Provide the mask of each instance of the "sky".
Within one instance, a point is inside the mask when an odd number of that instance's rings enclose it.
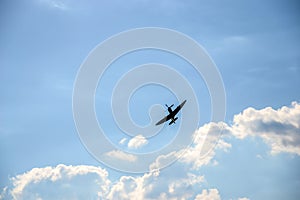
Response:
[[[240,1],[236,0],[221,1],[133,0],[126,1],[40,0],[17,1],[1,0],[0,5],[0,153],[0,199],[213,199],[299,199],[300,175],[300,87],[299,2],[295,0]],[[109,160],[100,162],[82,140],[83,136],[76,129],[73,112],[73,91],[80,68],[92,50],[112,36],[135,28],[157,27],[182,33],[201,45],[219,71],[226,94],[226,116],[220,121],[211,121],[212,107],[211,94],[205,81],[193,68],[192,64],[172,53],[153,49],[144,49],[128,53],[115,60],[105,72],[97,87],[95,94],[95,114],[108,139],[116,149],[105,154],[118,168],[109,166]],[[151,138],[141,132],[125,133],[114,120],[111,104],[115,86],[131,69],[148,63],[165,65],[176,71],[189,82],[198,101],[199,113],[195,118],[190,114],[197,111],[190,96],[179,97],[167,88],[154,84],[149,84],[134,91],[130,100],[117,99],[117,106],[127,101],[132,120],[139,126],[151,125],[150,119],[158,120],[166,114],[164,104],[177,106],[184,98],[188,99],[175,125],[161,127],[160,132]],[[164,149],[175,141],[181,123],[195,122],[199,123],[196,127],[188,126],[186,138],[194,140],[183,152],[179,149],[165,153],[158,153],[151,162],[140,162],[140,156]],[[145,171],[137,173],[122,170],[126,164],[138,167],[143,164]],[[141,80],[157,75],[153,73],[140,76]],[[158,110],[150,109],[153,104],[161,105]],[[123,89],[120,94],[124,95],[131,91]],[[169,80],[168,73],[160,75]],[[99,153],[105,147],[98,145]],[[217,134],[222,126],[222,135]],[[183,90],[178,83],[179,93]],[[97,55],[106,58],[107,54]]]

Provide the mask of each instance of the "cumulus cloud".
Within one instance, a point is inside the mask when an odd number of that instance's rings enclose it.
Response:
[[[117,181],[111,181],[106,170],[99,167],[80,165],[82,166],[67,166],[61,164],[55,167],[34,168],[26,173],[16,176],[11,179],[12,187],[4,189],[1,194],[1,198],[6,199],[73,199],[138,199],[190,199],[195,197],[195,190],[199,192],[199,188],[204,180],[204,176],[190,173],[182,174],[178,173],[174,175],[172,170],[161,173],[153,173],[151,172],[136,176],[121,176]],[[169,176],[171,172],[174,176]]]
[[[194,134],[195,139],[193,144],[188,148],[185,151],[179,161],[187,163],[193,163],[195,169],[207,164],[212,163],[216,150],[220,149],[226,152],[228,152],[231,147],[230,143],[226,142],[226,138],[235,137],[241,139],[252,136],[255,137],[262,138],[265,143],[271,147],[271,154],[275,155],[282,152],[290,153],[300,155],[300,104],[293,101],[290,107],[284,106],[276,110],[270,107],[259,110],[249,107],[242,112],[234,116],[232,125],[221,122],[217,123],[213,122],[206,124],[199,128]]]
[[[98,167],[81,165],[79,166],[67,166],[61,164],[55,167],[34,168],[28,172],[17,176],[11,179],[13,187],[9,192],[9,196],[10,194],[12,199],[75,199],[87,197],[94,199],[100,198],[102,195],[106,195],[108,193],[110,182],[108,178],[108,174],[106,170]]]
[[[205,181],[204,176],[198,175],[191,173],[187,173],[187,174],[186,178],[180,178],[182,179],[172,181],[168,186],[168,191],[169,197],[177,198],[182,197],[179,199],[189,199],[194,196],[195,192],[195,191],[187,189],[190,187],[199,187]],[[166,198],[169,199],[171,198]]]
[[[133,177],[135,176],[123,176],[114,184],[113,184],[109,193],[107,196],[107,199],[122,199],[126,200],[135,199],[139,200],[140,199],[147,199],[146,197],[147,193],[151,193],[154,186],[155,187],[156,182],[155,179],[157,178],[158,174],[154,173],[146,173],[144,174],[145,175]]]
[[[153,171],[158,170],[162,168],[172,161],[172,160],[176,159],[175,160],[179,158],[178,152],[174,151],[172,152],[171,152],[165,155],[159,155],[155,160],[149,167],[150,171]]]
[[[145,137],[141,135],[138,135],[134,137],[130,140],[129,140],[128,144],[128,148],[131,148],[136,149],[141,147],[147,144],[148,142],[148,141]]]
[[[221,122],[217,123],[213,122],[206,124],[198,129],[194,134],[195,140],[194,144],[187,149],[180,160],[189,163],[194,163],[194,167],[198,168],[211,162],[216,150],[220,149],[226,152],[231,148],[231,144],[224,140],[233,136],[240,139],[243,139],[250,136],[262,138],[265,143],[270,146],[273,155],[283,152],[300,155],[300,104],[293,101],[290,107],[284,106],[276,110],[270,107],[258,110],[251,107],[246,109],[242,112],[234,116],[232,125]]]
[[[226,124],[222,122],[218,123],[211,122],[201,127],[193,133],[194,140],[193,144],[182,150],[177,152],[173,151],[166,155],[162,155],[158,156],[154,162],[150,166],[150,170],[160,169],[167,164],[171,160],[177,160],[181,163],[186,164],[191,166],[191,169],[196,170],[202,166],[211,164],[214,165],[218,163],[214,159],[217,150],[220,150],[226,152],[231,148],[231,144],[225,141],[224,139],[226,136],[230,136],[230,127]]]
[[[115,150],[105,153],[105,155],[111,157],[111,158],[115,158],[121,160],[132,162],[136,161],[137,159],[137,157],[135,155],[129,154],[119,150]]]
[[[230,127],[222,122],[218,123],[210,122],[212,123],[206,124],[198,129],[194,134],[194,142],[191,146],[184,150],[183,154],[179,156],[179,161],[184,163],[191,164],[193,169],[198,169],[202,166],[214,163],[215,165],[217,162],[212,160],[216,154],[216,150],[220,149],[226,152],[231,148],[231,144],[222,139],[230,133]]]
[[[271,153],[274,154],[284,152],[300,155],[299,145],[300,141],[299,137],[300,131],[300,105],[294,101],[289,107],[284,106],[276,110],[271,108],[266,108],[259,110],[252,108],[248,108],[239,114],[235,115],[233,121],[232,125],[221,122],[217,123],[213,122],[206,124],[198,129],[194,134],[194,143],[184,150],[178,152],[174,151],[166,155],[160,155],[149,167],[150,172],[138,175],[131,175],[122,176],[112,182],[109,177],[108,172],[104,169],[92,166],[70,166],[60,165],[53,167],[35,168],[23,174],[15,176],[11,179],[12,185],[4,188],[1,193],[0,198],[7,199],[122,199],[221,199],[218,189],[214,188],[208,189],[204,187],[206,181],[204,176],[199,169],[205,165],[213,165],[217,164],[216,155],[218,151],[227,152],[231,149],[230,138],[235,137],[241,139],[251,136],[262,138],[271,148]],[[138,161],[136,156],[119,151],[112,151],[105,154],[109,157],[131,162]],[[179,161],[161,171],[160,167],[169,160],[177,157]],[[132,147],[139,147],[141,142],[134,141],[133,138],[127,144],[131,143]],[[242,197],[243,200],[248,198]],[[10,198],[5,198],[9,195]]]
[[[221,198],[219,194],[219,191],[216,189],[211,189],[207,190],[205,189],[201,191],[203,192],[199,194],[198,194],[195,199],[196,200],[220,200]]]
[[[242,139],[248,136],[252,136],[262,138],[265,143],[271,147],[271,154],[277,154],[283,152],[295,154],[300,155],[300,104],[296,102],[293,102],[290,107],[284,106],[276,110],[270,107],[259,110],[252,108],[247,108],[241,113],[234,116],[233,123],[231,130],[232,134],[236,137]]]

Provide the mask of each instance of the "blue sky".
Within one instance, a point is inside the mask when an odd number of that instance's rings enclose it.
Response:
[[[144,197],[148,199],[179,197],[190,199],[207,196],[211,198],[232,199],[244,198],[255,199],[298,199],[300,175],[298,169],[300,165],[299,114],[300,90],[299,3],[291,0],[259,1],[151,1],[97,1],[45,0],[13,1],[3,0],[0,4],[0,89],[0,160],[1,164],[0,177],[1,198],[11,199],[14,193],[18,198],[33,199],[39,197],[43,199],[62,198],[66,195],[73,195],[72,191],[79,191],[77,198],[84,198],[84,194],[102,192],[108,198],[121,198],[125,194],[141,194],[129,186],[139,184],[143,179]],[[72,108],[72,97],[73,85],[80,65],[94,47],[109,37],[125,30],[143,27],[159,27],[173,29],[188,35],[204,47],[215,63],[222,76],[226,93],[226,117],[224,122],[228,131],[220,140],[219,146],[207,158],[207,163],[203,161],[196,167],[194,161],[184,158],[157,174],[129,174],[114,170],[100,163],[89,154],[79,139],[73,119]],[[198,132],[209,134],[211,130],[205,128],[205,123],[209,124],[210,107],[209,94],[201,77],[195,77],[193,71],[186,70],[187,63],[172,55],[162,52],[148,50],[127,55],[115,62],[106,77],[107,88],[111,88],[122,72],[140,64],[151,62],[163,63],[172,66],[186,77],[197,91],[198,97],[203,99],[199,104],[201,111],[201,119]],[[150,97],[146,94],[162,88],[149,87],[136,93],[133,100],[137,102],[136,107],[131,105],[133,117],[141,125],[147,124],[147,110],[151,103],[172,104],[174,97],[170,93],[161,91]],[[108,107],[102,106],[99,102],[109,100],[111,91],[97,89],[96,100],[97,115],[100,120],[102,113],[109,112]],[[62,177],[49,181],[54,175],[45,176],[34,184],[35,167],[42,173],[52,174],[57,169]],[[130,150],[128,137],[122,144],[117,143],[124,137],[117,136],[114,142],[125,150]],[[106,129],[118,135],[111,119],[106,119]],[[162,142],[153,147],[147,139],[143,144],[146,150],[162,145]],[[200,154],[197,142],[190,150],[192,155]],[[60,192],[56,196],[47,190],[48,186]],[[166,127],[164,132],[171,133],[177,130]],[[18,180],[26,185],[20,189],[16,183]],[[63,190],[62,183],[69,185],[71,189]],[[86,186],[78,190],[79,182]],[[100,191],[101,184],[108,188]],[[75,174],[71,179],[67,172]],[[95,187],[90,181],[98,182]],[[119,70],[121,65],[126,67]]]

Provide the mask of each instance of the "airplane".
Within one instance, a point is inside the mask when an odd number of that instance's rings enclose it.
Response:
[[[178,112],[179,112],[186,102],[186,100],[185,100],[178,106],[177,106],[175,110],[173,110],[170,108],[174,106],[174,104],[173,104],[170,106],[169,106],[166,104],[165,104],[168,109],[169,114],[155,124],[156,126],[161,124],[171,119],[171,122],[168,124],[170,125],[174,123],[175,123],[175,122],[178,118],[179,117],[175,117]]]

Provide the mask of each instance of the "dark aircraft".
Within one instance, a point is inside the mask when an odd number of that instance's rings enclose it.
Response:
[[[170,106],[169,106],[166,104],[165,104],[168,109],[169,114],[165,117],[155,124],[155,125],[159,125],[171,119],[171,122],[168,124],[170,125],[174,123],[175,123],[175,122],[178,118],[179,117],[175,117],[178,112],[179,112],[186,102],[186,100],[184,101],[178,106],[176,108],[173,112],[171,108],[172,107],[175,105],[173,104]]]

